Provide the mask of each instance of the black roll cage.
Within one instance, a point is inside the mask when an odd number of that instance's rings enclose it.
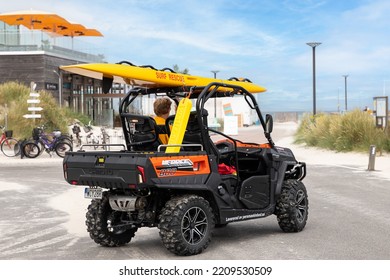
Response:
[[[135,87],[130,90],[122,101],[119,107],[119,112],[121,119],[122,129],[126,132],[125,122],[123,119],[128,110],[129,105],[140,95],[146,95],[164,93],[169,97],[178,102],[175,97],[188,97],[191,99],[196,99],[196,112],[204,112],[205,103],[211,98],[226,97],[232,97],[236,94],[242,95],[250,108],[255,110],[264,132],[265,137],[272,148],[276,147],[271,136],[271,131],[268,131],[267,121],[272,121],[272,116],[268,115],[264,119],[254,95],[240,86],[216,82],[213,82],[204,87],[186,87],[164,88],[147,88]],[[233,141],[236,147],[236,140],[219,131],[212,129],[205,125],[207,122],[207,115],[201,114],[197,114],[197,119],[198,123],[201,128],[201,137],[204,145],[204,149],[209,153],[213,152],[210,144],[208,131],[210,131],[221,135]],[[124,133],[126,143],[129,143],[128,134]]]

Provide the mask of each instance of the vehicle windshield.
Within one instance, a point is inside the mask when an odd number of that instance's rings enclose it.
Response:
[[[253,108],[253,104],[249,103],[252,107],[250,107],[244,97],[239,95],[232,96],[234,97],[213,98],[209,99],[205,105],[205,107],[208,112],[208,124],[209,128],[219,131],[233,138],[245,143],[266,143],[267,141],[265,137],[258,117],[256,112]],[[217,133],[210,133],[211,137],[214,142],[225,138]]]

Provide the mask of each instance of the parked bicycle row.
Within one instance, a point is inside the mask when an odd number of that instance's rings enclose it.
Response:
[[[31,138],[29,139],[19,140],[13,137],[13,131],[0,126],[2,132],[0,140],[0,146],[3,154],[8,157],[14,157],[19,156],[29,158],[36,158],[44,152],[47,152],[51,157],[54,153],[61,157],[64,157],[67,151],[72,151],[74,147],[77,149],[98,149],[109,150],[111,142],[115,143],[119,143],[123,141],[122,135],[118,135],[114,129],[114,134],[110,136],[105,127],[100,127],[100,133],[97,133],[97,128],[93,129],[91,122],[84,124],[78,122],[73,124],[70,134],[63,133],[59,130],[55,130],[49,133],[45,132],[45,125],[40,125],[33,129]],[[81,131],[81,127],[83,128],[83,132]]]
[[[95,150],[100,148],[105,150],[109,149],[110,140],[110,136],[107,132],[105,127],[100,127],[101,134],[99,135],[95,133],[92,127],[90,121],[88,124],[84,124],[84,125],[78,122],[73,124],[72,131],[75,136],[74,142],[76,147],[87,146],[93,147]],[[80,126],[82,126],[83,130],[85,133],[84,140],[81,134],[81,130]]]
[[[73,142],[71,136],[66,134],[62,134],[62,132],[58,130],[54,130],[53,132],[49,133],[45,133],[45,126],[41,125],[33,129],[32,134],[32,138],[21,142],[21,147],[22,157],[35,158],[42,154],[45,150],[51,157],[54,152],[60,157],[64,157],[66,152],[73,150]]]

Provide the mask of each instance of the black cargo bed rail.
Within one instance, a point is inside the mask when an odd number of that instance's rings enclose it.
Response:
[[[82,147],[104,147],[102,148],[107,147],[123,147],[123,150],[126,150],[126,146],[123,144],[84,144],[82,145],[81,145],[78,151],[86,151],[82,149],[84,148]],[[95,151],[94,149],[93,151]]]

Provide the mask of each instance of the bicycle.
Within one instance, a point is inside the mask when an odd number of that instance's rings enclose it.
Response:
[[[73,147],[70,137],[62,135],[60,131],[56,130],[49,134],[44,133],[43,126],[33,129],[33,140],[30,140],[24,143],[23,148],[23,152],[26,157],[31,158],[35,158],[39,156],[45,150],[51,157],[53,152],[54,150],[58,156],[64,158],[67,151],[73,151]]]
[[[86,137],[86,141],[87,145],[93,145],[94,149],[96,150],[99,146],[99,140],[97,136],[93,133],[93,129],[91,125],[91,120],[86,126],[85,124],[83,128],[85,132],[86,133],[87,133]]]
[[[5,126],[0,126],[0,130],[1,128],[3,132],[1,135],[0,141],[1,145],[1,150],[4,155],[8,157],[14,157],[20,154],[20,146],[19,141],[12,137],[13,131],[11,130],[6,130]]]

